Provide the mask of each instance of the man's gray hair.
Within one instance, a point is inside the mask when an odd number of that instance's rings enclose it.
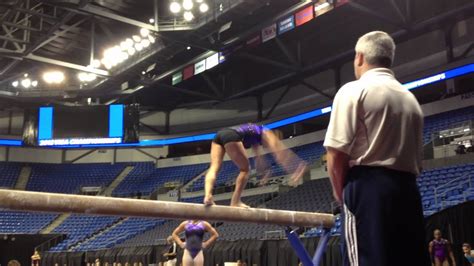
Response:
[[[390,68],[394,60],[396,46],[394,40],[390,35],[385,32],[379,31],[374,31],[366,34],[359,38],[355,48],[355,51],[364,55],[365,61],[369,64],[377,66],[385,67]]]

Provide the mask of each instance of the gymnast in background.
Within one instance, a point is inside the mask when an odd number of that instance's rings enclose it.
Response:
[[[182,260],[182,266],[204,266],[204,259],[203,250],[211,245],[218,237],[218,233],[209,223],[205,221],[195,220],[183,221],[173,232],[172,236],[174,240],[180,247],[184,249],[184,252]],[[182,241],[179,236],[183,231],[185,234],[185,242]],[[208,240],[204,242],[204,236],[207,231],[210,235]]]
[[[274,132],[259,125],[249,123],[234,127],[223,129],[218,131],[211,145],[211,163],[205,179],[205,191],[204,204],[209,205],[214,205],[213,194],[213,189],[217,175],[222,165],[224,156],[227,153],[230,158],[239,169],[239,173],[236,180],[235,190],[231,200],[231,206],[240,207],[249,207],[241,201],[241,196],[249,177],[250,167],[246,149],[251,147],[255,155],[257,174],[261,176],[264,184],[271,174],[270,169],[267,164],[261,151],[261,147],[269,149],[275,159],[283,168],[287,173],[292,175],[290,179],[290,183],[296,184],[300,179],[306,170],[306,163],[284,145]]]

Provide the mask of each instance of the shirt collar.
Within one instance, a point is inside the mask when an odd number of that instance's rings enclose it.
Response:
[[[389,76],[393,78],[394,78],[394,74],[393,71],[387,68],[374,68],[367,71],[362,75],[360,79],[364,79],[369,77],[378,76]]]

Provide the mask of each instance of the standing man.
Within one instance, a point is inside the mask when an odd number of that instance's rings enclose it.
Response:
[[[354,61],[355,76],[357,80],[344,85],[335,96],[330,120],[324,144],[327,150],[328,172],[331,178],[334,196],[338,202],[343,203],[344,222],[345,254],[344,265],[361,266],[384,266],[407,265],[420,266],[429,265],[429,259],[426,252],[422,206],[415,178],[420,174],[422,165],[422,146],[423,114],[415,97],[396,80],[390,68],[394,59],[395,44],[392,38],[385,32],[373,31],[359,38],[355,49],[356,53]]]
[[[463,252],[465,259],[469,262],[471,266],[474,266],[474,251],[472,249],[470,244],[468,243],[464,243],[462,247]]]

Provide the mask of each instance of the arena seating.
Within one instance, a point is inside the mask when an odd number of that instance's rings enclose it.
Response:
[[[112,247],[123,242],[124,241],[153,228],[164,223],[164,220],[159,219],[139,218],[127,218],[113,227],[109,230],[87,241],[74,250],[77,251],[81,251],[94,250],[108,248]]]
[[[122,218],[118,217],[100,216],[85,215],[81,215],[73,214],[65,220],[57,227],[53,231],[53,233],[66,234],[68,237],[50,250],[56,252],[68,250],[72,246],[76,245],[78,242],[82,241],[109,226],[117,222]]]
[[[458,204],[465,201],[474,199],[474,164],[467,164],[465,165],[453,166],[429,170],[424,171],[418,180],[418,183],[422,197],[423,206],[426,214],[430,214],[450,206]],[[436,201],[435,189],[437,189],[438,196]]]
[[[208,168],[208,164],[198,164],[182,166],[161,168],[155,168],[152,163],[140,163],[135,165],[135,167],[129,174],[113,192],[113,196],[128,196],[135,193],[140,192],[144,195],[150,195],[155,190],[167,182],[177,181],[185,184]]]
[[[18,177],[21,170],[21,164],[15,163],[0,163],[0,172],[1,176],[0,181],[0,188],[13,188]]]
[[[467,121],[474,120],[474,106],[464,108],[430,116],[426,117],[425,116],[424,135],[423,133],[424,139],[424,144],[429,143],[432,139],[432,134],[442,130],[448,129],[454,125],[463,122]]]
[[[38,213],[33,213],[17,211],[4,210],[0,210],[0,233],[13,234],[34,234],[38,233],[45,227],[53,221],[57,216],[56,214]]]
[[[320,158],[325,152],[322,142],[317,142],[296,147],[292,149],[299,157],[311,164]],[[238,169],[232,161],[225,161],[223,164],[216,181],[216,186],[221,186],[230,185],[235,179],[238,174]],[[273,177],[278,176],[284,175],[286,174],[284,170],[275,160],[270,154],[264,155],[268,165],[271,169]],[[194,181],[188,189],[189,192],[203,190],[204,186],[204,175],[202,177]],[[254,165],[253,157],[250,161],[250,165]],[[295,165],[291,167],[297,167]]]
[[[99,163],[89,164],[31,164],[32,172],[27,186],[27,190],[34,191],[51,192],[73,194],[78,194],[81,187],[106,187],[115,179],[124,168],[124,164],[115,164],[115,165]]]
[[[291,210],[309,212],[320,212],[327,213],[331,212],[331,202],[333,201],[331,185],[328,178],[308,181],[302,185],[283,194],[267,203],[265,208],[276,209]]]
[[[166,238],[172,234],[173,230],[183,221],[173,220],[168,220],[162,224],[157,226],[156,227],[136,236],[136,237],[129,239],[118,245],[123,247],[130,246],[146,246],[163,244],[166,242]]]

